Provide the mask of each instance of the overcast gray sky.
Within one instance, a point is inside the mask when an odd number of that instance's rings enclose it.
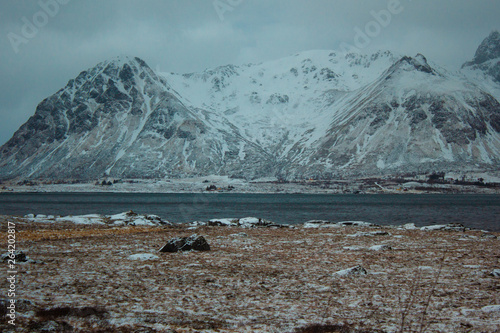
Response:
[[[312,49],[340,50],[341,43],[360,46],[363,53],[384,49],[412,56],[421,52],[429,59],[451,69],[458,69],[462,63],[472,58],[479,43],[493,30],[500,30],[500,2],[491,0],[419,0],[212,0],[0,0],[0,144],[5,143],[22,124],[33,114],[38,103],[63,87],[80,72],[116,55],[140,56],[153,68],[168,72],[187,73],[227,64],[257,63]],[[358,36],[357,29],[369,32],[369,43]],[[390,13],[390,18],[381,14],[377,24],[373,13]]]

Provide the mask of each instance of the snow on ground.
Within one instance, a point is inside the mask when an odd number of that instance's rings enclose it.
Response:
[[[103,217],[97,214],[88,214],[90,215],[71,216],[59,217],[55,218],[55,222],[61,222],[65,221],[70,222],[77,224],[104,224],[103,220],[102,222]]]
[[[264,226],[269,227],[281,227],[286,225],[277,225],[270,221],[264,219],[253,217],[246,217],[244,218],[232,218],[212,219],[207,222],[203,222],[197,221],[190,224],[192,226],[226,226],[247,228],[260,227]]]
[[[18,332],[39,332],[52,327],[55,331],[89,332],[99,328],[113,332],[293,332],[297,328],[313,324],[346,323],[373,331],[419,331],[422,325],[425,332],[495,332],[500,326],[500,280],[494,273],[498,271],[500,254],[499,234],[474,231],[404,229],[387,227],[345,225],[337,228],[246,228],[226,226],[117,226],[113,224],[76,224],[68,221],[31,223],[30,218],[0,217],[1,227],[5,230],[7,220],[16,222],[16,248],[25,252],[33,261],[17,264]],[[212,250],[208,252],[158,253],[158,249],[172,238],[188,236],[194,232],[207,238]],[[350,269],[357,274],[334,274]],[[6,290],[8,282],[2,279],[0,287]],[[373,250],[380,245],[386,246],[383,251]],[[0,323],[0,331],[9,332],[7,328]],[[6,249],[6,238],[0,245]]]
[[[360,221],[348,221],[334,222],[322,220],[311,220],[313,221],[308,221],[303,224],[304,228],[334,228],[350,226],[363,227],[367,227],[376,226],[372,223]]]
[[[321,181],[307,180],[285,183],[279,182],[274,178],[265,178],[249,181],[242,179],[235,179],[225,176],[213,176],[209,176],[180,179],[130,179],[118,181],[112,185],[108,186],[98,185],[94,182],[75,184],[38,184],[22,185],[6,183],[0,188],[0,192],[91,192],[138,193],[210,193],[205,190],[213,184],[216,188],[215,193],[221,192],[242,193],[299,193],[322,194],[355,193],[406,193],[411,194],[434,193],[500,193],[500,186],[488,188],[480,186],[468,185],[426,183],[421,181],[429,178],[423,174],[418,181],[405,180],[402,184],[390,179],[379,179],[376,186],[371,180],[362,179],[336,180]],[[483,178],[484,182],[500,184],[500,174],[469,173],[464,180],[468,182],[477,182],[478,178]],[[457,175],[449,173],[445,179],[463,179],[463,174]],[[96,183],[101,184],[101,180]]]
[[[142,261],[151,260],[155,260],[160,258],[158,256],[151,253],[140,253],[138,254],[130,255],[128,258],[131,260],[144,260]]]
[[[31,222],[45,223],[66,222],[77,224],[84,224],[88,225],[97,224],[112,224],[117,226],[122,225],[153,226],[171,224],[167,221],[163,221],[158,215],[143,215],[137,214],[131,211],[118,214],[106,216],[107,215],[92,214],[72,216],[65,216],[63,217],[50,215],[34,214],[29,214],[24,217]]]

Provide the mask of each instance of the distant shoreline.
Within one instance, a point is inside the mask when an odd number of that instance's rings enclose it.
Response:
[[[78,192],[83,193],[183,193],[203,194],[218,193],[261,194],[463,194],[500,194],[500,182],[476,181],[469,180],[460,182],[445,180],[434,181],[401,179],[366,179],[340,180],[310,180],[286,182],[272,181],[248,181],[240,179],[233,179],[226,177],[213,176],[197,178],[164,180],[134,179],[120,180],[107,180],[81,183],[71,182],[52,183],[32,181],[13,183],[0,183],[0,193]]]

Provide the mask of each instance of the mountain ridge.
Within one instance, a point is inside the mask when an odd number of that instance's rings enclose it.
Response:
[[[491,93],[498,89],[494,82],[486,88],[476,77],[485,70],[464,65],[468,74],[455,75],[430,65],[423,55],[399,56],[385,50],[371,55],[341,54],[330,51],[310,51],[273,61],[256,65],[222,66],[198,74],[155,73],[141,58],[119,57],[102,62],[80,74],[55,94],[45,99],[38,105],[35,113],[0,150],[0,179],[66,178],[88,180],[104,177],[127,178],[179,178],[214,174],[242,178],[276,177],[285,179],[362,177],[442,171],[498,170],[500,165],[500,103]]]
[[[478,48],[472,60],[463,64],[462,69],[467,68],[480,71],[491,78],[498,84],[500,84],[500,33],[497,31],[493,31],[489,36],[485,38]]]

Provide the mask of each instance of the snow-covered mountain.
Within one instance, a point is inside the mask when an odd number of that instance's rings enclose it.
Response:
[[[1,173],[3,177],[20,176],[30,178],[58,178],[91,179],[106,175],[132,178],[173,176],[177,177],[198,172],[211,174],[237,172],[241,169],[240,157],[226,153],[238,150],[243,143],[246,147],[246,156],[249,176],[271,162],[268,154],[260,147],[248,142],[238,134],[238,130],[224,118],[208,111],[187,107],[180,102],[167,82],[156,74],[141,59],[122,57],[99,64],[92,69],[82,72],[76,79],[69,81],[66,87],[39,104],[35,113],[1,149]],[[230,164],[235,160],[239,162],[234,167]],[[258,164],[254,161],[267,161]]]
[[[483,71],[487,74],[491,76],[497,83],[500,83],[500,34],[498,31],[494,31],[483,41],[477,50],[474,57],[472,61],[466,62],[463,66],[463,68],[471,67],[474,69],[478,69]]]
[[[404,170],[410,173],[425,174],[432,170],[442,171],[479,169],[486,170],[499,165],[500,159],[500,104],[496,99],[473,84],[434,69],[428,63],[424,56],[418,54],[415,58],[403,57],[387,70],[374,82],[363,88],[335,107],[338,111],[326,134],[319,140],[309,146],[310,155],[300,154],[297,162],[302,166],[300,174],[314,170],[316,174],[321,174],[322,170],[336,174],[354,174],[360,176],[379,173],[397,174]]]
[[[500,34],[498,31],[494,31],[483,41],[477,50],[473,59],[462,66],[462,72],[466,75],[468,79],[474,82],[493,95],[498,100],[500,100]]]
[[[374,54],[369,56],[351,54],[344,56],[331,51],[309,51],[275,61],[256,65],[234,66],[225,66],[199,73],[181,75],[165,73],[161,74],[175,88],[177,97],[186,105],[220,114],[237,128],[243,138],[261,147],[277,159],[278,166],[287,164],[287,157],[297,143],[307,137],[309,143],[324,136],[335,111],[331,106],[332,102],[342,99],[372,82],[388,67],[397,61],[398,57],[388,52]],[[247,145],[242,145],[240,153],[244,153]],[[295,148],[293,152],[298,153]]]
[[[289,179],[367,176],[444,171],[479,171],[498,170],[500,165],[500,108],[494,60],[498,58],[498,39],[494,32],[480,47],[473,61],[464,65],[463,72],[452,74],[427,61],[424,56],[406,57],[382,51],[372,55],[340,54],[329,51],[310,51],[274,61],[255,65],[227,66],[192,74],[155,73],[141,59],[122,57],[101,63],[70,81],[65,88],[40,103],[35,113],[0,150],[0,178],[96,179],[105,176],[120,178],[183,177],[215,174],[246,178],[279,177]]]

